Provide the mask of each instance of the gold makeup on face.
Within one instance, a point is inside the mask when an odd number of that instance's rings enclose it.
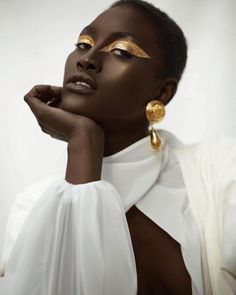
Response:
[[[137,57],[146,58],[151,58],[148,54],[137,45],[131,41],[129,40],[116,40],[109,45],[100,50],[106,52],[108,52],[114,49],[119,49],[127,51],[131,54]]]
[[[78,43],[84,43],[88,44],[92,47],[93,47],[95,43],[93,39],[90,35],[80,35],[79,38]]]
[[[129,40],[125,40],[121,39],[122,40],[117,40],[108,45],[101,49],[99,50],[105,52],[109,52],[114,49],[119,49],[127,51],[131,54],[137,57],[144,58],[152,58],[147,53],[136,44],[133,42]],[[95,43],[93,39],[90,35],[81,35],[79,38],[78,43],[84,43],[88,44],[92,47],[93,47]]]

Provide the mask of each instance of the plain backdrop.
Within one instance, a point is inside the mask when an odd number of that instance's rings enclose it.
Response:
[[[1,136],[0,159],[0,255],[2,250],[3,236],[10,207],[17,194],[30,184],[42,179],[44,175],[59,174],[64,175],[66,162],[66,143],[55,140],[42,132],[29,108],[22,98],[35,84],[42,84],[61,85],[63,80],[64,63],[68,54],[74,49],[74,45],[82,28],[89,23],[100,13],[110,5],[113,1],[101,0],[74,1],[36,0],[0,0],[0,132]],[[212,136],[217,136],[221,134],[236,136],[236,102],[235,95],[236,77],[235,73],[236,63],[236,22],[235,18],[236,0],[154,0],[151,2],[166,12],[181,26],[188,40],[189,49],[187,66],[177,92],[173,100],[167,107],[165,120],[160,124],[160,128],[167,129],[174,133],[185,143],[197,142]]]

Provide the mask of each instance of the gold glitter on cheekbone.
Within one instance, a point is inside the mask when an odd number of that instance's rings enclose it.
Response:
[[[108,52],[114,49],[119,49],[127,51],[131,54],[138,57],[145,58],[151,58],[147,53],[142,50],[139,46],[132,42],[127,40],[117,40],[119,41],[114,41],[114,42],[107,46],[102,49],[100,49],[101,51]]]

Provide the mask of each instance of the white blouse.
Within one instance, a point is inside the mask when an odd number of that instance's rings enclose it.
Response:
[[[149,135],[117,153],[103,158],[101,180],[84,184],[72,185],[59,176],[50,177],[27,188],[22,194],[18,195],[11,209],[6,230],[4,248],[2,258],[2,271],[4,275],[0,280],[0,294],[9,295],[23,295],[27,294],[48,295],[70,295],[81,294],[88,295],[93,294],[100,295],[117,294],[131,295],[137,293],[137,276],[133,249],[125,214],[134,204],[154,222],[164,230],[180,244],[184,262],[192,280],[192,295],[209,294],[205,292],[202,264],[202,258],[200,236],[196,220],[189,202],[188,194],[179,161],[174,150],[182,147],[181,143],[169,132],[161,130],[160,134],[165,146],[158,153],[151,148]],[[230,221],[227,230],[235,224]]]

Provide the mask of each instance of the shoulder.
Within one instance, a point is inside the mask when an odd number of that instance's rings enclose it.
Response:
[[[230,162],[234,159],[236,159],[236,137],[232,137],[223,135],[222,136],[209,138],[200,142],[191,144],[184,144],[175,148],[173,148],[180,162],[185,159],[194,161],[197,165],[210,165],[216,169],[223,166]]]
[[[236,180],[236,138],[227,136],[219,136],[218,138],[214,137],[196,144],[187,145],[174,149],[177,159],[179,163],[189,197],[194,203],[198,203],[205,206],[205,201],[209,199],[211,195],[212,200],[214,200],[221,203],[228,198],[229,194],[226,192]]]

